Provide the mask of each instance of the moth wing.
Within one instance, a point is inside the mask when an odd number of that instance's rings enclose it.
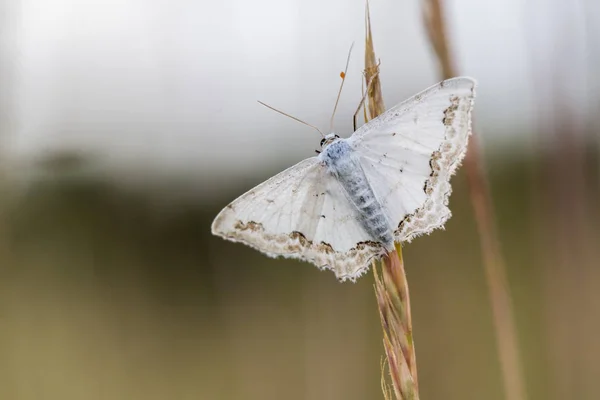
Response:
[[[340,280],[355,279],[367,270],[372,259],[385,253],[381,244],[370,241],[370,237],[358,220],[358,213],[347,198],[341,185],[316,158],[312,157],[293,166],[264,182],[236,199],[219,213],[212,225],[212,233],[232,241],[246,244],[272,257],[280,256],[308,261],[323,269],[331,269]]]
[[[409,241],[416,236],[428,233],[442,226],[451,215],[448,205],[451,188],[449,180],[465,155],[471,130],[471,115],[474,99],[475,81],[467,76],[443,81],[399,104],[359,128],[349,139],[354,149],[358,152],[363,169],[390,222],[395,228],[395,240],[399,242]]]

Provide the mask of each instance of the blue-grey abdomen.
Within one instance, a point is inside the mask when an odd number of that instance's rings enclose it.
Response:
[[[372,236],[373,240],[383,243],[389,250],[393,245],[393,231],[383,211],[381,204],[378,200],[353,149],[343,138],[332,143],[326,147],[320,157],[324,162],[328,169],[328,171],[336,177],[344,189],[350,201],[356,208],[360,216],[360,222],[368,233]]]

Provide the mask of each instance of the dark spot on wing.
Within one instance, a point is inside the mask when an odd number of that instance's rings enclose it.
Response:
[[[334,249],[333,248],[330,244],[327,243],[322,241],[319,245],[320,250],[325,252],[328,254],[335,253]]]
[[[442,120],[443,124],[447,126],[452,124],[454,120],[455,116],[455,112],[458,108],[459,100],[459,98],[455,96],[450,98],[451,104],[445,111],[444,109],[444,116]]]
[[[427,195],[431,195],[433,193],[433,189],[430,185],[430,184],[429,180],[427,180],[424,185],[424,191]]]
[[[297,231],[294,231],[288,235],[292,239],[296,239],[301,245],[305,247],[309,246],[313,243],[307,239],[302,233]]]
[[[235,228],[242,231],[248,230],[256,232],[256,231],[260,231],[264,229],[262,225],[263,224],[258,223],[254,221],[249,221],[248,223],[244,223],[241,221],[237,221],[236,225],[235,223]]]

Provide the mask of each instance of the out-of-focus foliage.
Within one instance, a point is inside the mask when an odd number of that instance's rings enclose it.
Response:
[[[3,201],[0,271],[0,354],[0,397],[10,399],[161,399],[165,398],[244,399],[358,399],[380,397],[379,368],[382,351],[380,329],[370,274],[355,284],[340,284],[330,274],[298,262],[268,259],[248,248],[211,237],[208,225],[222,203],[171,207],[151,205],[147,198],[125,194],[103,182],[48,182],[37,185],[23,195]],[[423,398],[464,399],[464,387],[470,387],[468,399],[503,399],[491,317],[475,231],[462,173],[455,180],[452,208],[455,215],[444,230],[406,246],[404,253],[410,282],[421,391]],[[554,399],[556,386],[569,384],[569,374],[557,381],[554,368],[566,368],[557,352],[578,368],[579,398],[592,399],[597,395],[593,382],[599,371],[594,356],[598,350],[594,332],[600,327],[597,294],[599,284],[597,263],[572,265],[568,271],[558,271],[535,257],[541,243],[535,235],[538,192],[532,190],[531,165],[521,161],[492,179],[503,246],[506,253],[531,397]],[[582,328],[570,333],[578,340],[550,344],[563,318]],[[553,314],[557,304],[571,304],[567,314]],[[585,239],[594,243],[600,239],[597,228]]]

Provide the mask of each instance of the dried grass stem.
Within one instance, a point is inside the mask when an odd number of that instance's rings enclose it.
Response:
[[[487,178],[485,173],[477,135],[473,135],[470,141],[469,148],[465,160],[465,169],[469,185],[470,196],[474,211],[480,239],[481,250],[484,260],[484,265],[493,315],[499,355],[503,377],[506,398],[510,400],[526,400],[526,394],[519,354],[512,300],[507,281],[506,267],[501,252],[500,245],[495,224],[494,209]],[[445,22],[442,7],[439,0],[423,0],[423,19],[432,46],[438,59],[442,78],[447,79],[457,75],[447,40]]]

